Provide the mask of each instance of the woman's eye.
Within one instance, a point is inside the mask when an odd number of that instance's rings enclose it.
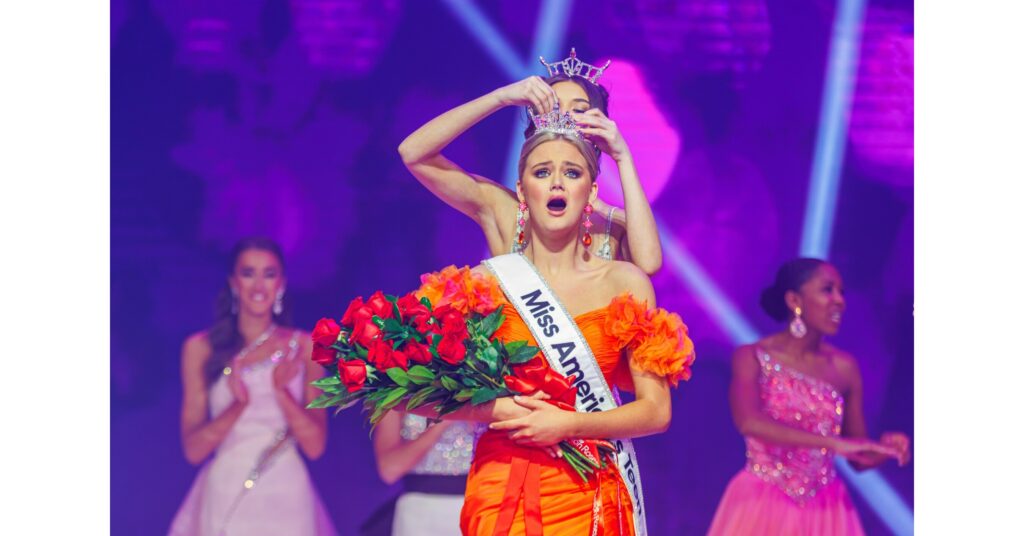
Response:
[[[581,175],[579,171],[575,169],[570,169],[565,172],[567,177],[575,179],[575,178],[579,178]]]
[[[550,172],[547,168],[543,168],[536,170],[534,173],[535,177],[541,178],[545,178],[549,176]]]
[[[588,109],[582,108],[578,108],[573,110],[574,113],[581,114],[582,114],[589,110]]]

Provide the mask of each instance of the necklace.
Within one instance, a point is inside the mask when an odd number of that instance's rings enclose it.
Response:
[[[232,363],[236,363],[240,362],[245,358],[247,354],[253,351],[265,343],[273,334],[277,327],[275,323],[271,323],[267,329],[251,343],[241,350],[232,361]],[[232,367],[229,365],[224,368],[223,373],[225,375],[230,375],[232,372]]]

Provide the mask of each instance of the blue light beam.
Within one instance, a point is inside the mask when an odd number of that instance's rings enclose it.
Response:
[[[912,536],[914,523],[912,512],[902,498],[884,479],[876,469],[858,473],[844,458],[836,458],[835,463],[841,474],[851,484],[896,536]]]
[[[442,0],[462,23],[466,30],[480,42],[509,78],[514,79],[521,78],[520,73],[525,72],[526,67],[516,54],[513,48],[476,4],[469,0]]]
[[[699,301],[710,314],[713,320],[728,336],[733,343],[738,345],[752,343],[759,339],[758,333],[742,314],[707,274],[697,261],[665,226],[658,226],[664,255],[670,270],[698,297]]]
[[[834,22],[820,115],[818,135],[814,155],[800,250],[801,255],[825,259],[829,253],[835,209],[845,148],[850,103],[856,80],[856,63],[860,45],[860,38],[865,0],[840,0]]]
[[[544,55],[551,57],[561,57],[564,39],[573,5],[572,0],[544,0],[541,5],[534,36],[534,41],[530,57],[527,59],[526,70],[516,77],[516,81],[532,74],[544,75],[539,63],[539,56]],[[511,189],[515,189],[515,185],[518,180],[518,161],[522,143],[522,134],[525,130],[527,125],[527,119],[521,109],[515,116],[506,162],[505,185]],[[531,66],[536,67],[536,71],[530,72]]]

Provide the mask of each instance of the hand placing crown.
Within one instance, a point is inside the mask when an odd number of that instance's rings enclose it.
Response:
[[[604,66],[599,68],[591,64],[582,61],[577,58],[575,48],[573,47],[568,58],[562,60],[554,63],[547,63],[541,55],[540,61],[547,69],[550,77],[561,74],[571,77],[578,76],[585,79],[589,82],[596,84],[598,79],[610,65],[610,60],[607,61]]]
[[[535,113],[532,107],[527,107],[528,114],[535,128],[535,132],[551,132],[578,137],[583,140],[584,138],[570,112],[561,113],[558,102],[556,101],[552,110],[543,114],[539,114]]]

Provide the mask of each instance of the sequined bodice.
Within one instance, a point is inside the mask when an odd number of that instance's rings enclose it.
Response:
[[[826,381],[803,374],[777,362],[766,352],[759,348],[755,350],[761,367],[760,390],[762,409],[770,418],[788,426],[823,436],[836,436],[840,434],[845,402],[838,390]],[[747,470],[766,481],[776,485],[797,502],[802,502],[815,496],[818,489],[829,484],[836,478],[832,452],[823,448],[796,447],[771,443],[747,436]]]
[[[456,475],[463,475],[468,474],[473,455],[474,448],[479,426],[475,423],[470,422],[456,421],[444,431],[439,439],[414,468],[411,472],[415,474]],[[408,441],[414,440],[426,430],[427,424],[426,418],[410,414],[405,414],[402,421],[401,434],[402,438]]]

